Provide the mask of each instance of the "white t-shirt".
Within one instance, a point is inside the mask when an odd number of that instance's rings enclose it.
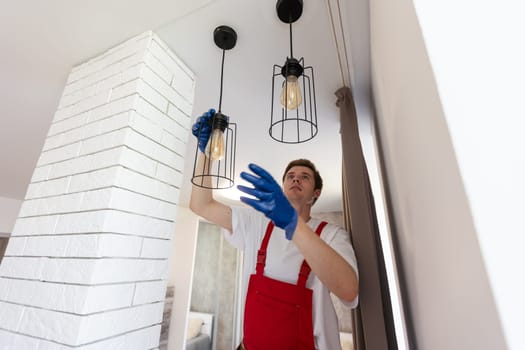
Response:
[[[235,247],[244,251],[243,276],[243,305],[245,304],[247,289],[250,275],[255,273],[257,255],[269,221],[264,215],[250,208],[238,207],[232,207],[232,223],[233,233],[223,229],[225,238]],[[339,336],[337,316],[330,296],[330,292],[311,271],[306,287],[313,290],[313,314],[314,338],[316,349],[325,350],[341,349]],[[296,284],[300,267],[304,259],[294,243],[285,238],[285,232],[275,226],[268,245],[264,276],[290,283]],[[354,269],[357,274],[357,265],[354,252],[347,232],[336,225],[328,224],[323,230],[320,237],[331,247],[339,253]],[[315,231],[321,220],[312,217],[307,224]],[[344,304],[352,307],[357,306],[358,298]]]

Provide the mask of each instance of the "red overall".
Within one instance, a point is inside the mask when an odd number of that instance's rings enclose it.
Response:
[[[244,345],[247,350],[315,350],[313,331],[312,304],[312,290],[305,287],[310,271],[309,265],[303,260],[296,285],[269,278],[263,275],[266,259],[266,252],[270,236],[275,225],[270,221],[258,253],[256,273],[250,276],[246,300],[244,323]],[[316,232],[319,236],[327,222],[321,222],[317,228]]]

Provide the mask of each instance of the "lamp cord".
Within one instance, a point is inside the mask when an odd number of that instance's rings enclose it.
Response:
[[[220,89],[219,104],[218,111],[220,114],[221,110],[222,103],[223,85],[223,77],[224,65],[225,53],[225,49],[223,49],[222,55],[221,72]]]
[[[289,24],[290,34],[290,58],[293,58],[293,50],[292,33],[292,24],[291,19]]]

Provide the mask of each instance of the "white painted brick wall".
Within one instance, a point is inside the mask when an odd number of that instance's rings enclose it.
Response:
[[[40,234],[53,234],[56,225],[59,217],[57,216],[39,216],[41,217],[21,218],[19,217],[16,221],[11,237],[20,236]],[[10,247],[8,245],[8,250]]]
[[[104,232],[104,225],[108,215],[109,210],[99,210],[97,211],[89,212],[73,213],[63,214],[59,216],[53,232],[55,234],[72,234],[83,233]]]
[[[173,72],[168,69],[157,57],[150,52],[145,54],[145,64],[163,80],[166,84],[170,85],[172,81],[174,76]]]
[[[47,179],[52,179],[70,175],[78,174],[98,169],[102,169],[109,166],[119,164],[119,160],[121,157],[125,147],[122,146],[97,153],[79,157],[74,159],[58,163],[52,165],[47,176]]]
[[[13,304],[0,301],[0,318],[2,321],[2,328],[6,330],[14,331],[18,331],[22,319],[23,311],[23,307],[18,305]]]
[[[116,130],[100,135],[99,137],[87,139],[82,142],[81,146],[78,151],[79,156],[90,154],[97,153],[101,151],[121,146],[126,144],[125,140],[130,130],[129,126],[121,129]]]
[[[158,345],[161,326],[159,325],[155,325],[141,330],[116,337],[107,340],[84,346],[77,348],[80,350],[109,350],[107,349],[137,350],[152,349]]]
[[[167,166],[160,164],[159,163],[156,172],[156,176],[159,180],[167,183],[171,185],[176,186],[181,183],[183,174],[180,170],[176,170]]]
[[[51,150],[74,143],[79,141],[88,139],[125,127],[129,125],[130,111],[119,113],[108,117],[96,120],[90,120],[86,124],[66,131],[47,138],[43,150],[46,151]]]
[[[0,269],[0,349],[7,349],[152,349],[158,347],[166,284],[168,262],[184,165],[184,157],[190,129],[195,76],[153,32],[145,32],[72,69],[31,180]]]
[[[70,181],[70,177],[65,177],[41,182],[32,183],[30,184],[26,193],[26,200],[58,195],[67,194]]]
[[[152,87],[155,91],[165,99],[176,105],[180,107],[180,109],[190,114],[191,114],[191,103],[186,100],[179,92],[172,87],[166,84],[159,75],[150,68],[147,65],[143,72],[143,78],[147,85]],[[158,108],[162,111],[166,109]]]
[[[177,170],[182,170],[184,166],[184,160],[182,156],[170,150],[165,146],[157,143],[152,140],[143,137],[139,134],[133,131],[128,134],[127,140],[129,147],[141,153],[145,153],[150,155],[154,159],[160,163],[171,167]]]
[[[48,166],[43,166],[35,168],[31,179],[31,183],[34,183],[40,181],[47,180],[49,176],[49,173],[52,167],[51,165],[46,165]]]
[[[172,72],[173,76],[171,85],[189,101],[193,101],[194,85],[194,76],[185,64],[184,64],[168,49],[166,45],[159,40],[156,40],[151,43],[150,50],[151,54],[157,58],[160,62]],[[192,113],[189,110],[189,115]]]
[[[83,197],[79,205],[75,200],[78,198],[68,198],[71,196],[77,196],[77,194],[65,195],[58,198],[47,198],[42,200],[44,202],[32,203],[36,206],[36,210],[31,207],[26,208],[22,207],[21,213],[35,213],[54,214],[66,211],[58,205],[66,200],[72,204],[68,207],[83,211],[103,209],[113,209],[156,218],[166,220],[174,221],[176,214],[176,204],[163,201],[141,194],[118,188],[106,188],[108,189],[95,190],[82,193]],[[173,202],[178,202],[178,198],[173,198]]]
[[[170,240],[144,238],[141,253],[141,258],[169,258],[173,247]]]
[[[119,309],[133,305],[133,298],[135,291],[134,284],[129,284],[125,284],[107,285],[103,285],[90,287],[90,292],[87,296],[83,305],[82,314],[90,314],[103,311]]]
[[[138,97],[137,94],[133,94],[119,99],[114,99],[108,103],[90,111],[89,115],[88,122],[93,122],[107,118],[120,113],[126,112],[133,108],[135,101]]]
[[[104,225],[104,232],[112,232],[126,234],[160,238],[171,238],[174,228],[174,222],[155,218],[136,215],[134,214],[117,211],[109,211],[108,218]]]
[[[60,213],[65,213],[73,211],[78,211],[82,202],[84,195],[83,193],[76,193],[72,194],[67,194],[58,196],[35,199],[25,200],[22,205],[19,213],[19,217],[39,216]]]
[[[162,136],[163,132],[162,126],[154,123],[154,121],[149,118],[144,117],[137,112],[133,112],[132,116],[131,125],[134,130],[143,135],[156,141],[160,141]]]
[[[120,169],[119,166],[113,166],[111,167],[75,175],[70,177],[70,181],[68,189],[68,192],[73,193],[106,188],[114,186],[117,180]]]
[[[146,155],[140,153],[130,148],[126,147],[123,151],[121,155],[121,165],[122,165],[139,173],[149,176],[154,176],[157,168],[158,164],[155,160]]]
[[[62,147],[53,149],[48,151],[44,151],[41,155],[37,163],[37,166],[40,166],[65,160],[75,158],[78,154],[80,149],[81,143],[77,141],[77,143],[66,145]]]
[[[167,202],[174,203],[178,199],[180,191],[177,187],[165,183],[154,178],[148,177],[128,169],[120,167],[116,182],[116,186],[153,197]]]
[[[132,329],[134,330],[161,323],[163,310],[163,303],[155,303],[151,304],[146,304],[110,312],[93,314],[85,318],[85,322],[82,327],[78,343],[83,344],[109,337],[115,334],[120,334],[125,333]]]
[[[40,308],[83,315],[99,312],[123,308],[138,304],[134,300],[137,295],[135,288],[135,284],[122,284],[93,286],[73,285],[69,284],[24,280],[0,278],[0,288],[6,291],[2,298],[4,301],[21,305],[29,305]],[[154,300],[150,299],[140,304],[148,302],[161,301],[161,299]],[[158,288],[152,288],[155,293]]]
[[[67,313],[48,310],[31,307],[19,306],[24,309],[18,332],[22,334],[29,334],[38,338],[46,339],[64,344],[75,344],[78,338],[78,334],[82,325],[83,317],[78,315]]]
[[[159,248],[158,257],[156,253],[150,253],[147,257],[144,253],[143,243],[144,238],[135,236],[121,235],[106,233],[98,233],[94,234],[81,234],[53,235],[21,237],[14,236],[10,238],[14,240],[4,254],[9,257],[15,256],[38,257],[42,256],[49,257],[72,257],[87,258],[118,257],[135,258],[144,257],[151,258],[160,257],[164,258],[166,254],[164,250]],[[151,251],[148,244],[149,251]]]
[[[11,237],[22,236],[63,234],[91,233],[98,232],[115,233],[140,236],[162,238],[170,238],[174,228],[174,224],[172,221],[143,216],[114,210],[98,210],[98,211],[74,213],[68,213],[60,215],[55,215],[19,218],[16,223]]]
[[[43,347],[39,347],[41,342],[41,340],[35,338],[13,333],[6,331],[0,329],[0,349],[4,349],[8,350],[13,349],[43,349]],[[54,345],[56,346],[52,349],[58,349],[58,346]]]
[[[122,283],[133,281],[148,281],[166,278],[167,268],[167,263],[166,259],[153,260],[143,259],[129,259],[111,258],[89,259],[67,258],[62,259],[42,257],[4,257],[0,269],[1,276],[7,278],[19,278],[31,280],[41,280],[58,283],[91,284]]]
[[[133,305],[139,305],[148,303],[159,302],[163,302],[165,298],[167,282],[167,280],[159,280],[161,281],[141,282],[136,284],[135,292],[133,300]]]

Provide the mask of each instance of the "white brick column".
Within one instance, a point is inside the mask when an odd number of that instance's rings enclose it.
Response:
[[[167,259],[171,251],[170,239],[173,232],[193,103],[194,75],[153,32],[146,32],[73,69],[70,75],[21,209],[0,270],[0,349],[152,349],[158,347],[167,274]]]

